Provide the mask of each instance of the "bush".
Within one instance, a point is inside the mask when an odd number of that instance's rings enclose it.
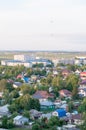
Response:
[[[39,124],[35,124],[32,126],[32,130],[40,130],[40,125]]]

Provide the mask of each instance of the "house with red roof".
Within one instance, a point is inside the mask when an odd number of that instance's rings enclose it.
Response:
[[[40,101],[44,101],[48,99],[49,98],[54,98],[54,96],[53,95],[48,93],[47,91],[39,90],[35,92],[36,93],[32,95],[32,97],[39,100]]]
[[[62,71],[62,76],[66,78],[66,77],[72,72],[66,69],[65,69],[63,70]]]
[[[83,81],[84,80],[86,79],[86,72],[85,71],[80,73],[80,77]]]
[[[63,89],[59,91],[60,98],[61,97],[71,97],[72,95],[72,94],[69,90],[65,89]]]

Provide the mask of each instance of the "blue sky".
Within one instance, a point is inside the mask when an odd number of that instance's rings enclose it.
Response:
[[[86,45],[86,0],[0,0],[0,45],[0,50],[70,50],[75,51],[73,50],[80,51],[85,51]]]

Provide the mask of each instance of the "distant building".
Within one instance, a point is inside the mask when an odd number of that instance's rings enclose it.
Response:
[[[76,56],[75,59],[75,64],[77,65],[81,65],[86,64],[86,57],[79,56],[81,57]]]
[[[2,60],[1,63],[1,65],[6,66],[21,66],[22,65],[26,67],[32,67],[32,63],[25,61],[26,62],[22,61],[12,60]]]
[[[74,58],[69,58],[71,59],[65,58],[58,58],[60,59],[56,59],[52,60],[54,64],[55,67],[56,65],[61,63],[66,65],[67,64],[74,64],[75,62],[74,63]]]
[[[42,63],[44,66],[52,64],[51,63],[49,60],[45,59],[36,58],[27,56],[28,55],[14,55],[14,60],[3,60],[1,61],[1,65],[12,66],[19,66],[17,65],[21,66],[22,65],[26,67],[32,67],[32,65],[37,64],[38,64]]]

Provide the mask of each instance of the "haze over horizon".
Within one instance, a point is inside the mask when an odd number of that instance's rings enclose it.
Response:
[[[9,0],[0,0],[0,45],[0,50],[45,50],[50,50],[75,51],[86,51],[86,0],[13,0],[15,1]]]

